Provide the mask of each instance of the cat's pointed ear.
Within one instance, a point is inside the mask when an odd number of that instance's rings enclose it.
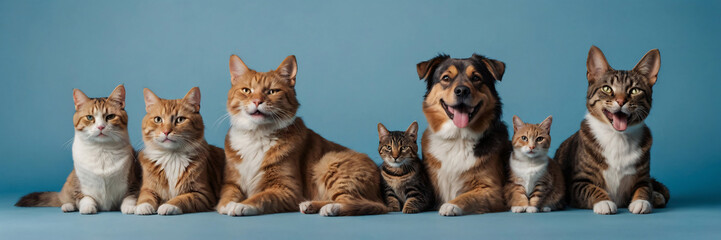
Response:
[[[377,128],[378,128],[379,140],[380,142],[385,136],[386,138],[389,134],[389,131],[387,129],[382,123],[378,123]]]
[[[201,95],[200,91],[198,87],[192,87],[189,92],[184,96],[183,101],[188,104],[194,107],[195,113],[199,112],[200,108]]]
[[[246,65],[238,56],[234,54],[230,56],[229,65],[231,77],[231,82],[233,85],[236,84],[239,77],[249,72],[250,70]]]
[[[646,76],[649,85],[652,86],[655,84],[660,67],[661,62],[660,61],[660,53],[658,49],[652,49],[644,55],[644,57],[637,64],[632,71],[634,71],[645,76]]]
[[[75,110],[78,110],[82,104],[83,104],[91,100],[91,99],[86,96],[81,90],[77,89],[73,89],[73,97],[75,108]]]
[[[108,98],[109,101],[112,101],[120,105],[122,109],[124,109],[125,103],[125,90],[124,85],[120,84],[122,85],[117,86],[111,93]]]
[[[587,81],[591,82],[598,79],[604,74],[609,71],[613,70],[608,63],[602,51],[596,46],[592,46],[589,51],[587,62]]]
[[[479,60],[485,65],[491,74],[494,79],[494,80],[501,81],[502,78],[505,72],[505,63],[502,62],[494,59],[490,59],[477,54],[472,54],[472,58]]]
[[[419,77],[419,79],[429,81],[430,73],[431,75],[432,70],[436,68],[440,63],[449,58],[449,56],[444,54],[435,57],[431,59],[417,64],[417,73]]]
[[[294,55],[289,55],[291,56],[286,57],[276,70],[280,75],[289,79],[291,87],[295,85],[297,70],[298,70],[296,58]]]
[[[144,88],[144,92],[143,90],[146,108],[146,112],[149,112],[150,110],[150,106],[151,106],[160,102],[160,98],[156,95],[149,89],[148,88]]]
[[[552,116],[548,116],[546,119],[539,124],[540,127],[545,130],[549,133],[550,133],[551,126],[552,122]]]
[[[518,131],[524,124],[524,123],[518,116],[514,115],[513,118],[513,123],[514,131]]]
[[[417,138],[418,126],[417,122],[414,121],[408,128],[405,132],[405,135],[409,137],[415,142]]]

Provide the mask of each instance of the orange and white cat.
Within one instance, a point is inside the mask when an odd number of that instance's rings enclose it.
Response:
[[[156,213],[160,215],[172,215],[195,212],[212,211],[217,202],[225,159],[222,149],[208,144],[204,137],[204,125],[200,111],[200,90],[194,86],[183,99],[168,100],[159,98],[150,89],[145,89],[144,93],[147,113],[143,120],[142,127],[145,148],[140,152],[138,158],[143,168],[143,182],[135,213],[139,215],[147,215]]]
[[[351,150],[325,139],[306,127],[301,119],[295,115],[299,106],[295,89],[297,66],[295,56],[288,56],[277,69],[267,72],[257,72],[248,68],[239,57],[232,55],[229,62],[232,86],[228,95],[227,107],[231,117],[231,126],[226,137],[225,152],[228,163],[225,169],[225,179],[217,212],[233,216],[242,216],[295,211],[300,211],[307,214],[316,213],[325,216],[379,214],[389,211],[381,198],[379,170],[374,162],[366,155]]]
[[[30,207],[46,206],[59,207],[65,212],[71,212],[78,211],[82,214],[94,214],[100,211],[107,211],[120,210],[125,214],[132,214],[135,208],[139,179],[139,171],[133,148],[130,143],[127,128],[128,115],[124,109],[125,103],[125,87],[119,84],[107,98],[88,98],[80,89],[74,89],[73,96],[76,111],[73,117],[75,132],[72,148],[74,169],[70,174],[60,192],[38,192],[29,194],[23,197],[17,202],[15,206]]]

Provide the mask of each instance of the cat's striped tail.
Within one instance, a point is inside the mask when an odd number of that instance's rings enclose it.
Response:
[[[20,207],[60,207],[62,204],[59,197],[59,192],[34,192],[21,197],[20,200],[14,205]]]
[[[656,179],[652,178],[651,180],[653,192],[652,194],[653,203],[653,207],[656,208],[664,208],[670,199],[670,193],[667,187],[663,184],[657,181]]]

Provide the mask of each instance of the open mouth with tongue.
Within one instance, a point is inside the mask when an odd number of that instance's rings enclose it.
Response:
[[[603,112],[607,118],[608,118],[612,125],[615,130],[620,131],[624,131],[627,129],[628,121],[628,115],[620,111],[613,113],[610,112],[606,110],[603,110]]]
[[[473,117],[478,110],[482,104],[477,104],[476,106],[472,107],[461,103],[454,106],[448,106],[441,98],[440,103],[443,108],[448,116],[458,128],[464,128],[468,126],[469,122]]]

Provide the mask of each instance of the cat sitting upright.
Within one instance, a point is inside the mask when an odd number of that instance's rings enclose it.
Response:
[[[517,116],[513,116],[513,122],[514,134],[512,138],[513,151],[509,160],[509,168],[508,181],[505,185],[505,197],[512,212],[519,213],[523,212],[534,213],[541,211],[546,212],[563,208],[563,199],[565,187],[561,170],[558,164],[547,156],[551,141],[550,132],[552,117],[550,116],[539,124],[531,124],[525,123]]]
[[[434,205],[434,197],[429,180],[421,161],[417,153],[418,148],[416,143],[418,126],[417,122],[413,122],[405,132],[401,131],[388,131],[383,124],[378,123],[379,141],[378,151],[384,161],[380,166],[382,178],[381,183],[382,190],[387,204],[391,211],[402,211],[404,213],[416,213],[428,210]]]

